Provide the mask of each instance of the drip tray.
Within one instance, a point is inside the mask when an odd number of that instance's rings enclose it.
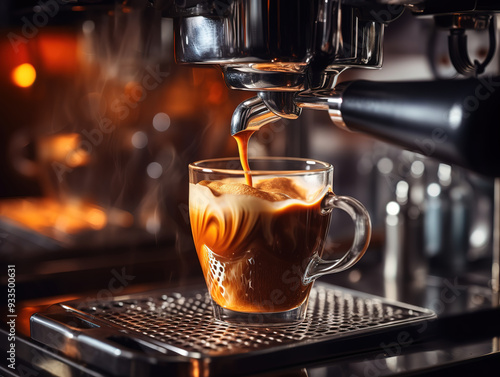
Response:
[[[165,291],[119,297],[108,300],[84,300],[61,303],[50,307],[46,312],[34,314],[31,318],[31,337],[42,344],[58,350],[67,356],[107,373],[118,376],[147,376],[169,373],[190,376],[219,376],[261,372],[275,368],[296,365],[318,360],[373,350],[395,342],[415,342],[427,333],[428,321],[435,318],[435,314],[429,310],[386,300],[382,298],[322,283],[316,282],[311,292],[306,320],[296,325],[261,327],[240,327],[218,322],[213,319],[210,297],[205,287],[194,287],[173,291]]]

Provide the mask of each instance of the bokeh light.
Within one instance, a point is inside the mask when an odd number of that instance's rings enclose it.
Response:
[[[25,88],[31,86],[34,82],[36,78],[36,70],[32,65],[28,63],[24,63],[16,67],[12,72],[12,79],[15,85]]]

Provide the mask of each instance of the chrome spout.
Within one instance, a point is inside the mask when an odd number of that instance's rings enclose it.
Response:
[[[260,92],[258,96],[249,99],[241,103],[234,111],[231,122],[231,136],[245,130],[252,131],[256,131],[266,124],[276,121],[282,118],[291,119],[297,119],[301,112],[301,109],[295,105],[293,99],[294,93],[268,92]]]
[[[231,122],[231,135],[234,135],[242,131],[248,130],[249,131],[256,131],[266,124],[280,119],[280,117],[268,109],[260,97],[256,96],[241,103],[234,111]]]

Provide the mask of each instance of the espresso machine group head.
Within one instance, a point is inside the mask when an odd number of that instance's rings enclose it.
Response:
[[[382,44],[385,24],[400,16],[404,9],[368,1],[295,0],[281,1],[241,0],[195,2],[175,1],[175,46],[176,60],[181,63],[217,65],[221,68],[227,87],[258,92],[257,97],[242,104],[236,111],[232,126],[233,134],[249,127],[257,127],[281,117],[294,119],[300,115],[302,107],[312,107],[321,101],[304,99],[302,104],[297,99],[298,94],[311,99],[315,94],[333,90],[340,73],[350,67],[380,68],[382,63]]]
[[[500,77],[478,78],[494,55],[496,42],[495,13],[500,10],[500,6],[489,0],[432,1],[424,0],[183,0],[156,0],[155,6],[160,7],[168,17],[174,17],[176,61],[180,63],[215,65],[221,68],[227,87],[257,92],[257,96],[241,103],[233,113],[231,134],[255,129],[281,118],[296,119],[304,108],[326,110],[335,124],[350,130],[363,132],[408,149],[424,153],[419,146],[425,140],[437,141],[430,155],[445,162],[459,165],[485,175],[500,176],[500,148],[500,127],[497,109],[500,104]],[[382,66],[384,28],[403,13],[407,8],[416,16],[433,16],[437,25],[450,30],[449,42],[450,58],[458,73],[471,77],[461,80],[444,80],[424,82],[376,82],[358,81],[338,83],[338,77],[348,68],[378,69]],[[467,29],[485,29],[489,31],[490,49],[484,62],[471,62],[468,56],[466,33]]]

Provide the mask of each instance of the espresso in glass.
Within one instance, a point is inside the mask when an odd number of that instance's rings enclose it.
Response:
[[[252,184],[248,185],[248,170],[243,170],[238,159],[221,159],[201,161],[190,165],[190,185],[189,202],[191,226],[195,245],[208,289],[212,299],[216,319],[238,324],[253,325],[280,324],[301,321],[305,316],[308,298],[313,282],[318,276],[347,269],[359,260],[366,249],[370,235],[370,225],[368,216],[361,204],[352,198],[337,196],[333,193],[332,186],[333,166],[319,161],[293,158],[260,158],[248,160],[251,170]],[[356,224],[356,233],[352,247],[342,259],[334,261],[325,261],[321,258],[333,208],[340,208],[349,212]]]

